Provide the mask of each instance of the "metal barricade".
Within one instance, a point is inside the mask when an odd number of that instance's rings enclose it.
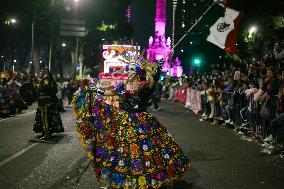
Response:
[[[247,96],[241,92],[215,92],[214,101],[213,118],[216,119],[222,118],[222,120],[230,119],[233,123],[234,127],[246,129],[256,137],[259,138],[264,138],[268,136],[271,132],[269,125],[271,121],[277,117],[277,111],[276,104],[279,96],[272,96],[261,102],[259,101],[256,102],[253,95]],[[206,98],[208,94],[206,93],[201,95],[201,91],[191,87],[189,88],[180,88],[176,90],[176,99],[177,101],[186,105],[186,107],[194,111],[195,113],[203,111],[209,108],[204,108],[207,103],[209,103]],[[203,109],[201,106],[201,100],[203,97]],[[245,125],[244,127],[240,127],[241,125]],[[208,114],[208,111],[204,113]]]
[[[252,128],[254,135],[259,138],[264,138],[270,135],[271,131],[269,125],[272,120],[276,118],[277,114],[276,107],[276,103],[278,99],[278,97],[276,96],[272,96],[268,99],[262,102],[258,101],[254,101],[253,95],[251,96],[250,96],[248,101],[249,115],[248,125]]]
[[[201,95],[199,90],[192,88],[187,88],[186,98],[185,105],[188,108],[192,110],[196,113],[200,112],[201,110]]]

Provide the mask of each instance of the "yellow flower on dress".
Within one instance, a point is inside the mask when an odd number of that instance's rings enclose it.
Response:
[[[142,189],[146,188],[146,182],[147,184],[146,179],[144,176],[140,176],[138,180],[139,188]]]
[[[139,146],[137,144],[133,143],[131,144],[130,145],[130,151],[132,155],[137,156],[139,152]]]

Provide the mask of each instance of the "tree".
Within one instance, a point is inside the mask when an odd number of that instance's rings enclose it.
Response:
[[[283,27],[284,25],[283,18],[284,20],[282,7],[284,6],[284,1],[279,0],[275,0],[272,2],[268,0],[252,0],[250,1],[242,1],[241,5],[242,5],[241,9],[244,10],[244,15],[241,21],[238,44],[241,56],[257,57],[260,56],[272,49],[274,44],[276,40],[283,37]],[[249,37],[249,29],[252,25],[256,25],[258,29],[257,30],[253,37]]]

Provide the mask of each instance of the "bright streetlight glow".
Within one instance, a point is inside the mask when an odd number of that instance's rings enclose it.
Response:
[[[253,32],[254,34],[257,30],[257,27],[256,26],[252,26],[251,28],[250,26],[249,33],[250,37],[252,34]]]
[[[201,63],[201,59],[199,58],[194,58],[193,62],[194,62],[195,65],[199,67]]]
[[[76,1],[76,3],[80,1],[78,0],[74,0],[75,3]]]
[[[200,60],[199,59],[195,59],[194,62],[196,64],[200,64]]]
[[[62,43],[62,47],[66,47],[66,43]]]
[[[17,61],[15,58],[13,62],[16,63]]]
[[[17,20],[14,18],[8,18],[8,19],[4,21],[4,25],[5,24],[9,26],[15,24],[16,24]]]
[[[12,18],[11,21],[11,23],[16,23],[18,21],[16,19]]]

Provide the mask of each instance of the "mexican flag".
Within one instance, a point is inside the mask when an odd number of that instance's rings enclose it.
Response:
[[[201,24],[202,30],[202,32],[207,41],[208,41],[214,44],[228,52],[232,54],[236,52],[236,45],[237,31],[241,15],[239,11],[234,10],[223,5],[215,3],[203,16],[198,25]]]

